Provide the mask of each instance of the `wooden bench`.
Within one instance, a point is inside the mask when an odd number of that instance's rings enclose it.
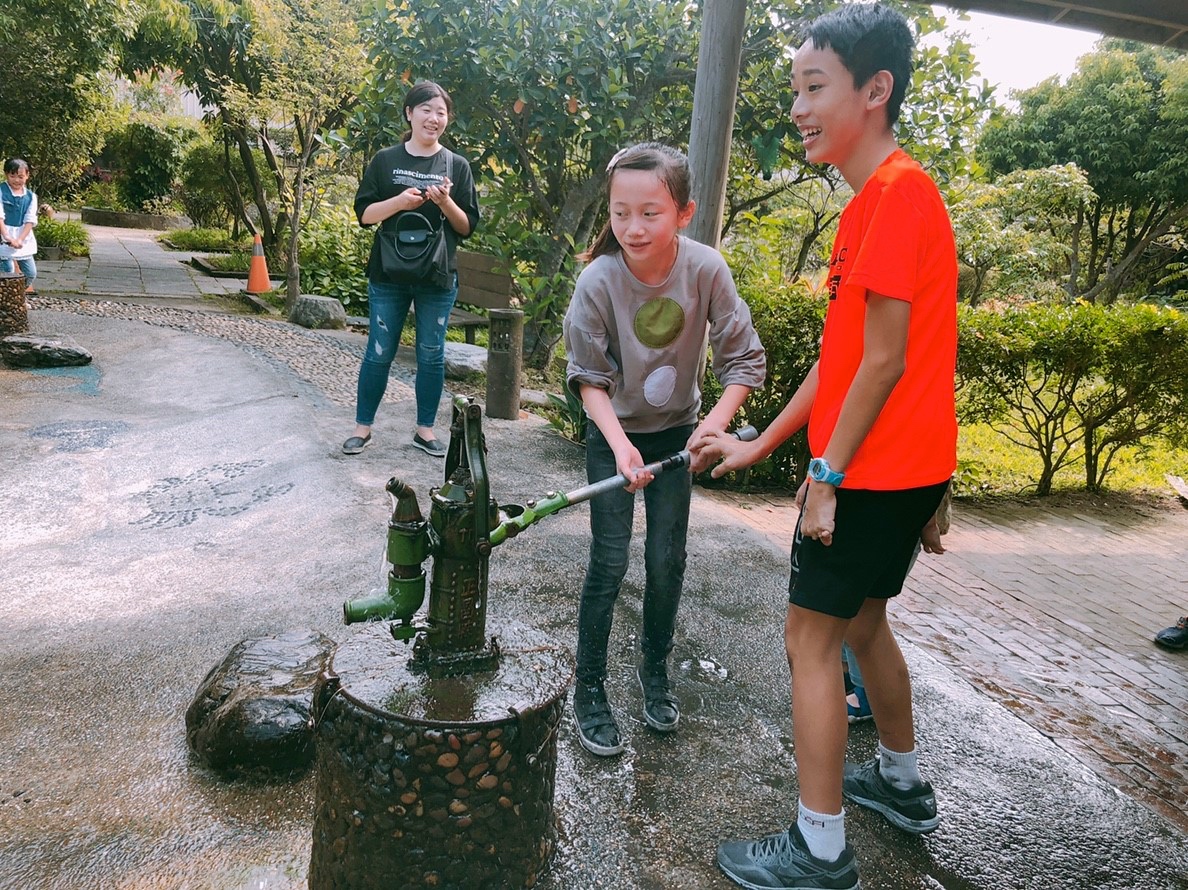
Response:
[[[514,281],[510,273],[503,271],[503,261],[493,256],[469,251],[457,250],[456,257],[458,280],[458,291],[455,305],[451,312],[448,324],[455,327],[463,327],[467,344],[475,344],[475,330],[489,325],[488,317],[461,307],[457,304],[484,309],[500,309],[511,308],[514,291]],[[367,328],[370,320],[365,317],[348,317],[348,324],[356,328]]]
[[[514,291],[513,277],[503,268],[504,262],[493,256],[458,249],[456,256],[458,279],[458,290],[456,304],[450,315],[449,325],[464,328],[466,342],[474,345],[476,328],[488,326],[488,317],[462,308],[458,304],[485,309],[510,309]]]

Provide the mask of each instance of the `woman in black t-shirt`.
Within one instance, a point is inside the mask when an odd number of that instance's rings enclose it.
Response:
[[[444,384],[444,356],[446,325],[457,294],[455,247],[475,230],[479,217],[477,194],[469,163],[439,143],[452,114],[452,102],[446,90],[431,81],[420,81],[408,91],[402,109],[410,128],[402,144],[381,150],[371,160],[355,197],[354,209],[362,226],[381,225],[368,261],[369,337],[358,380],[355,431],[341,446],[345,454],[359,454],[372,441],[371,428],[384,393],[409,307],[414,308],[416,329],[416,426],[412,444],[434,457],[444,457],[445,447],[435,436],[433,428]],[[385,273],[378,241],[381,231],[394,231],[402,213],[421,213],[435,227],[443,227],[448,257],[448,287],[430,278],[404,283]]]

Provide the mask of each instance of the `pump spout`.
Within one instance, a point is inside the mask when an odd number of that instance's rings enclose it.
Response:
[[[423,603],[425,594],[425,572],[423,566],[431,551],[430,530],[421,513],[415,492],[409,484],[392,477],[385,487],[392,500],[393,509],[388,525],[386,561],[390,568],[387,577],[387,590],[380,589],[367,596],[344,602],[344,624],[377,619],[397,619],[406,627],[392,631],[395,635],[405,638],[412,636],[411,620]]]

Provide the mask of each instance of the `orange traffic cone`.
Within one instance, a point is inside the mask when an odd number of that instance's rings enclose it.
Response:
[[[250,264],[247,284],[245,289],[247,293],[257,295],[271,290],[271,284],[263,251],[261,238],[260,234],[255,234],[252,257]]]

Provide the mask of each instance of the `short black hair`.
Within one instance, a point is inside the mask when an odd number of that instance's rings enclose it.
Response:
[[[427,80],[422,80],[415,83],[409,90],[404,99],[402,109],[407,124],[413,109],[435,98],[441,98],[446,106],[448,119],[452,121],[453,117],[453,102],[448,92],[437,83]],[[411,130],[402,138],[406,143],[411,137]]]
[[[819,49],[833,49],[852,76],[856,87],[860,87],[881,70],[887,70],[893,76],[893,87],[886,107],[889,125],[897,121],[913,68],[912,55],[915,43],[914,35],[904,16],[888,7],[872,3],[868,4],[847,4],[813,21],[805,30],[805,39]]]

